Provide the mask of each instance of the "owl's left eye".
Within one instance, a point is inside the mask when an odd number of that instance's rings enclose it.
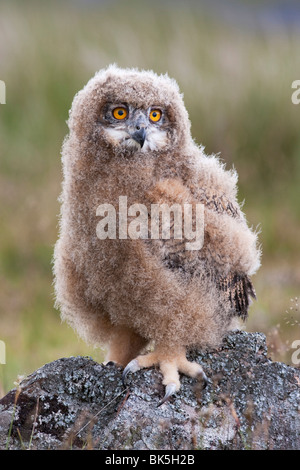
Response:
[[[122,120],[126,118],[128,113],[126,108],[122,107],[118,107],[113,110],[113,116],[115,119]]]
[[[162,115],[162,112],[158,109],[152,109],[149,116],[151,121],[156,122],[158,122],[160,119]]]

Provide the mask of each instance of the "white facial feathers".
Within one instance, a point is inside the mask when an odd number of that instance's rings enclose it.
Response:
[[[164,129],[156,128],[151,128],[153,129],[149,129],[146,135],[146,139],[143,148],[141,149],[143,152],[148,151],[153,151],[162,150],[167,146],[168,140],[167,133]]]
[[[119,128],[117,127],[108,127],[104,130],[107,140],[114,146],[115,146],[139,150],[142,152],[152,151],[156,151],[164,149],[167,145],[168,141],[167,133],[165,129],[160,128],[151,126],[146,130],[146,138],[142,149],[140,144],[130,136],[123,126]]]

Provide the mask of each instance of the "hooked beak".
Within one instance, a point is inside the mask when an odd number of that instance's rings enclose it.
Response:
[[[140,127],[140,128],[131,134],[132,139],[133,139],[138,143],[140,144],[141,148],[143,147],[146,137],[146,131],[144,127]]]

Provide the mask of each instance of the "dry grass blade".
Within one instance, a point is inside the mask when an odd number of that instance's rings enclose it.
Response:
[[[95,417],[96,419],[108,406],[112,404],[115,400],[126,392],[127,392],[127,394],[121,405],[118,410],[118,414],[119,413],[121,408],[124,404],[127,398],[128,398],[129,390],[130,387],[128,387],[118,394],[111,400],[102,408],[94,415],[92,417],[87,423],[76,432],[75,436],[77,436],[93,422],[95,421]]]

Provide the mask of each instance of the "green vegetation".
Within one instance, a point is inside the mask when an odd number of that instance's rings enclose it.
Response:
[[[66,2],[23,2],[9,1],[0,5],[0,79],[6,82],[6,105],[0,105],[0,186],[1,208],[0,257],[0,339],[6,342],[6,365],[0,365],[0,395],[10,389],[19,374],[27,374],[47,362],[63,356],[82,354],[101,360],[101,351],[96,352],[77,339],[72,330],[60,322],[59,313],[54,309],[51,264],[52,251],[57,235],[58,198],[61,181],[60,148],[67,129],[65,122],[74,95],[97,70],[113,62],[125,67],[149,68],[176,78],[183,92],[192,123],[192,132],[195,140],[205,146],[207,153],[219,153],[229,167],[234,164],[240,176],[240,200],[246,199],[245,209],[249,222],[255,226],[260,224],[263,253],[263,267],[255,278],[258,300],[251,308],[248,330],[261,330],[270,336],[270,347],[274,358],[290,362],[292,341],[300,338],[299,313],[295,297],[299,296],[300,274],[299,251],[300,187],[299,183],[300,163],[300,107],[291,103],[291,82],[299,78],[299,60],[300,34],[282,29],[256,30],[226,24],[212,18],[195,4],[193,8],[186,2],[118,2],[108,2],[87,6]]]

